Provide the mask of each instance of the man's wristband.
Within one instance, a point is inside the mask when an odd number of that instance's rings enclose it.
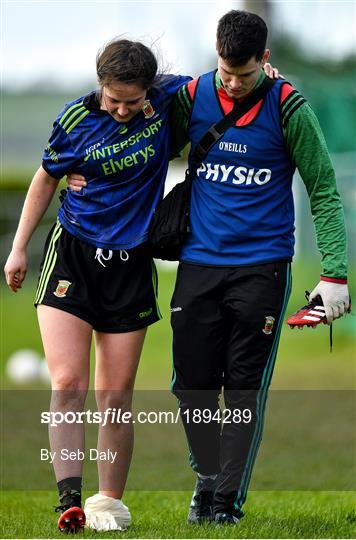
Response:
[[[331,282],[334,283],[343,284],[347,284],[347,279],[335,278],[324,276],[321,275],[320,278],[321,281]]]

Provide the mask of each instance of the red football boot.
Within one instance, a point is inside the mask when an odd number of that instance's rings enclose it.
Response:
[[[72,533],[76,533],[82,531],[85,525],[85,515],[83,510],[79,507],[70,507],[62,513],[58,521],[58,527],[61,532]]]
[[[327,324],[327,320],[325,314],[325,310],[320,294],[314,298],[314,299],[287,318],[286,322],[292,329],[296,326],[301,329],[305,326],[315,328],[319,323]],[[306,299],[309,300],[309,294],[306,290]]]
[[[83,531],[86,520],[85,514],[81,506],[81,498],[80,493],[73,491],[69,492],[65,491],[62,495],[60,499],[61,504],[54,510],[57,512],[62,512],[62,513],[58,521],[58,527],[61,532],[71,533],[74,534]]]
[[[320,295],[318,295],[306,305],[290,316],[288,317],[286,322],[292,330],[297,325],[299,329],[303,329],[306,326],[315,329],[318,324],[322,323],[327,325],[327,321],[322,299]],[[330,352],[332,351],[333,339],[332,326],[331,322],[329,335],[330,343]],[[351,313],[351,297],[349,300],[349,306],[346,313]],[[308,301],[310,293],[306,290],[305,295]]]

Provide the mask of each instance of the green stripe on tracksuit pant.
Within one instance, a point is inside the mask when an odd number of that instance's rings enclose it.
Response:
[[[272,377],[283,320],[291,289],[291,276],[290,263],[282,261],[243,267],[210,267],[186,263],[180,263],[171,304],[171,322],[173,330],[173,356],[174,378],[172,390],[179,400],[180,411],[190,450],[190,461],[195,471],[205,475],[219,474],[214,504],[214,512],[231,512],[238,517],[242,515],[241,508],[246,499],[247,491],[261,438],[268,388]],[[219,396],[222,391],[224,396],[225,423],[219,414]]]

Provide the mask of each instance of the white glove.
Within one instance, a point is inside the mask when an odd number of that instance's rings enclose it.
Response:
[[[320,281],[318,284],[310,294],[309,299],[310,301],[318,295],[320,295],[323,301],[326,317],[329,325],[334,320],[342,316],[349,308],[349,293],[347,284],[343,284],[325,281]]]

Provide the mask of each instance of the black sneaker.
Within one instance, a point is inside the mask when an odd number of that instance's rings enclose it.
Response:
[[[203,479],[198,476],[197,479],[194,492],[190,504],[188,518],[188,523],[193,524],[200,524],[204,522],[209,522],[213,520],[213,512],[214,494],[216,486],[216,479],[214,480],[210,478]]]
[[[215,514],[214,520],[216,524],[221,525],[235,525],[239,523],[239,519],[231,513],[219,512]]]
[[[81,496],[80,492],[71,490],[73,491],[64,491],[60,497],[60,505],[55,508],[55,512],[61,512],[61,515],[58,521],[58,527],[60,531],[74,534],[83,530],[85,523],[85,514],[81,507]]]

